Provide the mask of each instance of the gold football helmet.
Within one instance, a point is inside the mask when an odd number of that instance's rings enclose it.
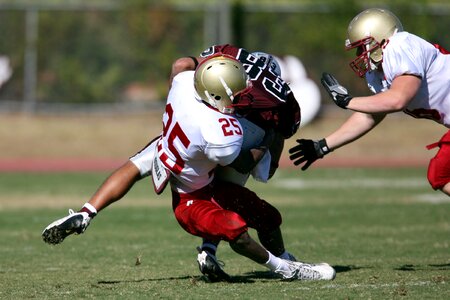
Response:
[[[238,94],[246,89],[250,85],[248,77],[242,64],[237,60],[231,56],[221,54],[212,56],[200,63],[195,72],[194,77],[194,85],[197,93],[201,100],[207,103],[221,112],[224,113],[230,114],[234,112],[233,104],[236,104],[238,98]]]
[[[382,61],[382,46],[392,35],[403,30],[402,24],[396,16],[391,12],[384,9],[372,8],[363,11],[353,18],[348,27],[347,34],[347,38],[345,44],[347,50],[357,48],[357,58],[350,62],[350,66],[358,76],[363,77],[367,71],[376,69]]]

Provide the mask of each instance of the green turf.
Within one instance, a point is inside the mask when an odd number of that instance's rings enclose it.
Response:
[[[218,255],[226,264],[225,269],[234,279],[234,283],[206,283],[200,275],[195,260],[195,248],[201,240],[184,232],[173,217],[167,191],[160,197],[154,196],[149,181],[138,183],[126,198],[102,212],[83,235],[69,237],[62,245],[50,246],[43,243],[39,234],[47,224],[66,213],[66,208],[58,204],[59,199],[67,197],[74,199],[71,207],[77,209],[105,178],[106,174],[0,174],[0,257],[0,299],[60,299],[64,298],[131,299],[450,299],[450,204],[447,198],[428,186],[424,169],[315,169],[304,172],[281,170],[269,184],[251,183],[251,187],[267,200],[279,208],[285,218],[282,227],[287,248],[300,259],[308,261],[325,261],[337,268],[337,278],[331,282],[283,282],[273,276],[264,268],[232,252],[226,242],[221,245]],[[32,205],[5,205],[9,196],[17,201],[22,198]],[[30,201],[33,197],[49,200],[43,205]]]

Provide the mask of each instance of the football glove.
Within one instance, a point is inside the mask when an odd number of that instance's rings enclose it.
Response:
[[[335,77],[332,75],[327,73],[323,73],[322,75],[321,82],[327,92],[333,100],[335,104],[342,108],[346,109],[349,103],[352,99],[353,98],[348,92],[346,88],[339,84]]]
[[[331,151],[328,146],[325,139],[322,139],[317,141],[306,139],[297,139],[297,145],[289,149],[290,157],[289,157],[293,162],[296,166],[300,164],[306,162],[301,168],[301,170],[305,170],[314,162],[318,159],[323,157]]]

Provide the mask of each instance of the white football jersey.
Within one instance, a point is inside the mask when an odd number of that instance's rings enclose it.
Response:
[[[396,77],[405,74],[416,75],[422,78],[422,82],[418,92],[412,100],[408,104],[404,112],[418,118],[424,118],[431,119],[450,128],[450,55],[441,53],[434,45],[417,36],[407,32],[399,32],[389,39],[383,50],[383,58],[382,67],[383,73],[375,71],[366,73],[366,80],[370,89],[376,94],[389,88]]]
[[[260,145],[264,138],[265,132],[262,128],[242,117],[238,118],[238,119],[243,129],[243,137],[242,150],[249,150],[256,147]],[[244,174],[239,172],[233,168],[229,166],[219,167],[216,170],[215,176],[220,179],[225,181],[235,183],[244,187],[250,175],[249,173]],[[269,163],[262,171],[267,178],[270,170],[270,154],[268,150],[267,153],[269,156]]]
[[[165,112],[163,116],[163,134],[157,146],[158,155],[165,167],[171,171],[172,175],[171,184],[172,188],[179,192],[191,192],[207,185],[213,180],[214,170],[218,165],[225,166],[234,161],[239,154],[243,140],[243,130],[239,122],[234,116],[223,114],[205,104],[196,98],[193,82],[194,71],[185,71],[174,77],[169,93]]]

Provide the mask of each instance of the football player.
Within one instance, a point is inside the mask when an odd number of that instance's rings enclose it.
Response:
[[[281,71],[280,67],[272,55],[262,52],[249,52],[245,49],[226,44],[212,46],[201,53],[199,57],[186,57],[178,59],[173,65],[171,77],[182,71],[194,70],[198,64],[208,57],[222,53],[233,56],[243,64],[252,84],[241,97],[238,105],[235,105],[235,111],[244,129],[244,150],[246,147],[245,138],[258,132],[274,132],[274,140],[269,147],[270,160],[269,165],[264,171],[263,181],[267,181],[275,173],[285,140],[290,137],[297,131],[300,121],[300,107],[288,85],[281,78]],[[218,203],[223,207],[242,207],[242,213],[249,214],[255,220],[259,241],[272,253],[282,258],[295,261],[295,257],[285,250],[284,244],[280,228],[282,218],[279,212],[271,205],[267,203],[257,209],[251,202],[261,200],[256,194],[243,187],[249,176],[248,172],[243,172],[235,163],[233,166],[219,167],[216,172],[215,187]],[[219,241],[204,240],[202,246],[198,248],[199,252],[197,259],[200,271],[212,281],[226,279],[228,275],[224,272],[217,261],[216,254],[217,246]],[[225,191],[234,190],[236,195],[241,195],[239,201],[232,197],[227,197]]]
[[[271,137],[266,134],[258,147],[245,151],[241,150],[243,139],[243,129],[237,118],[232,114],[235,106],[251,85],[243,65],[233,57],[221,54],[212,56],[205,60],[193,71],[182,72],[174,76],[163,117],[163,134],[133,157],[122,167],[110,176],[79,213],[73,213],[47,226],[43,233],[44,242],[55,244],[59,243],[70,234],[83,232],[89,224],[91,218],[99,211],[123,196],[137,180],[151,173],[156,193],[161,193],[167,184],[170,184],[174,214],[181,227],[189,233],[211,240],[227,240],[234,251],[268,268],[285,279],[316,280],[332,280],[335,276],[335,270],[326,263],[312,264],[293,262],[276,257],[251,238],[247,228],[255,224],[249,215],[243,215],[234,207],[227,210],[216,203],[213,183],[215,167],[236,164],[245,172],[249,172],[261,159],[265,154]],[[256,200],[252,203],[256,206],[264,204]],[[229,197],[240,197],[227,191]]]
[[[405,31],[399,19],[391,12],[385,9],[371,8],[359,13],[349,24],[345,45],[347,50],[356,50],[356,57],[349,65],[357,75],[366,79],[369,88],[375,95],[364,97],[354,97],[331,75],[324,72],[321,82],[338,107],[355,111],[343,125],[325,138],[317,140],[299,139],[297,145],[290,149],[290,157],[296,165],[304,163],[301,169],[306,170],[313,162],[334,150],[354,141],[366,134],[382,121],[387,114],[400,111],[417,118],[430,119],[450,129],[450,56],[448,51],[436,44],[432,44],[421,38]],[[442,191],[450,196],[450,131],[447,131],[438,143],[432,144],[427,148],[440,147],[435,157],[430,161],[428,169],[428,179],[433,189]]]

